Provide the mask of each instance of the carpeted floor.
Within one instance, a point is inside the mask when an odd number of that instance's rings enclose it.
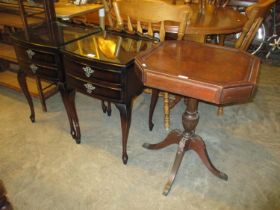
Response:
[[[111,118],[102,113],[100,102],[77,93],[76,103],[82,132],[82,144],[76,145],[69,134],[68,120],[59,94],[47,100],[48,112],[43,114],[38,100],[34,100],[36,111],[36,123],[32,124],[29,119],[29,111],[25,98],[20,94],[4,88],[0,87],[0,177],[4,182],[8,192],[8,197],[16,209],[23,210],[157,210],[280,210],[280,68],[263,65],[261,71],[258,88],[253,102],[225,107],[225,115],[219,118],[216,114],[216,107],[205,103],[200,103],[200,121],[196,132],[204,138],[211,158],[216,167],[228,174],[229,178],[227,182],[217,178],[208,171],[194,152],[187,152],[185,156],[170,194],[166,197],[161,194],[175,156],[176,145],[157,151],[151,151],[144,149],[141,145],[145,142],[155,143],[161,140],[168,132],[163,128],[162,99],[158,105],[155,114],[155,126],[153,132],[149,132],[147,123],[150,95],[141,94],[134,102],[132,121],[128,144],[128,150],[129,160],[126,166],[121,163],[121,135],[119,113],[114,106]],[[182,102],[172,110],[172,128],[181,128],[181,115],[184,110],[184,106]]]

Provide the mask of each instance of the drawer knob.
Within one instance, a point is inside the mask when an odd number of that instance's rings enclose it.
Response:
[[[31,71],[35,74],[38,69],[38,67],[36,65],[32,64],[30,66]]]
[[[94,72],[94,71],[91,67],[87,66],[85,67],[83,67],[83,69],[85,73],[86,77],[90,77]]]
[[[89,83],[88,83],[84,84],[84,85],[86,89],[87,93],[91,94],[94,89],[95,91],[95,87],[91,84]]]
[[[26,49],[27,56],[28,54],[29,59],[33,59],[32,58],[35,54],[35,52],[30,49],[28,49],[27,51]]]

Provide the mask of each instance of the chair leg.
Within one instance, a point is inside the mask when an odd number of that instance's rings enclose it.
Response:
[[[175,108],[175,105],[179,103],[182,97],[177,95],[175,95],[175,99],[170,102],[169,101],[169,105],[170,111],[174,106]]]
[[[165,92],[162,92],[162,94],[164,102],[164,126],[166,130],[169,130],[170,126],[170,110],[180,101],[181,97],[179,96],[175,96],[175,99],[174,99],[171,104],[169,97],[169,93]],[[155,89],[152,89],[152,94],[150,106],[149,111],[149,127],[150,131],[152,130],[154,125],[152,121],[154,111],[159,95],[159,90]]]
[[[154,126],[153,122],[152,121],[154,111],[158,100],[159,94],[159,90],[155,89],[152,89],[151,104],[150,102],[149,113],[149,117],[148,121],[149,127],[149,129],[151,132]]]
[[[170,127],[170,115],[169,100],[169,93],[165,92],[163,93],[164,103],[164,126],[167,131]]]
[[[39,100],[40,100],[43,112],[47,112],[47,108],[46,106],[45,99],[42,87],[41,80],[39,77],[36,77],[37,91],[38,89]]]
[[[219,106],[217,110],[217,115],[219,116],[223,116],[224,112],[224,110],[223,106]]]

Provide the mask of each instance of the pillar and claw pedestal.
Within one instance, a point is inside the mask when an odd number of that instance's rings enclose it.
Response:
[[[183,132],[177,129],[171,131],[163,141],[159,143],[155,144],[151,144],[145,143],[143,147],[154,150],[163,148],[168,146],[172,144],[178,144],[178,146],[175,158],[170,175],[166,184],[165,185],[163,193],[164,195],[168,195],[169,192],[174,181],[182,160],[184,155],[186,151],[191,150],[195,151],[198,155],[206,167],[216,176],[224,180],[228,180],[228,176],[224,173],[218,170],[212,163],[208,155],[205,144],[203,140],[199,135],[195,134],[195,129],[199,121],[199,115],[197,111],[198,107],[198,100],[191,98],[187,98],[189,99],[185,99],[186,109],[182,116],[182,121],[184,129]]]

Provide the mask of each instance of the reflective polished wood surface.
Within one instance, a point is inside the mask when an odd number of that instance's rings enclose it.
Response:
[[[128,135],[131,122],[132,106],[133,98],[142,92],[143,86],[139,78],[136,73],[134,66],[134,59],[137,54],[145,50],[153,45],[153,41],[149,40],[141,40],[139,36],[128,35],[123,33],[109,32],[104,32],[94,34],[70,44],[64,46],[63,54],[63,58],[66,80],[63,89],[61,89],[61,93],[68,117],[69,121],[71,134],[77,143],[80,143],[81,136],[79,123],[75,105],[75,92],[76,90],[85,95],[102,100],[101,101],[103,112],[110,116],[111,114],[111,103],[114,103],[120,113],[122,134],[122,159],[124,164],[128,162],[127,147]],[[108,107],[103,103],[108,101]]]
[[[123,34],[111,32],[100,32],[79,40],[66,45],[63,48],[65,52],[78,55],[83,57],[86,59],[95,61],[100,62],[110,62],[115,65],[126,65],[134,61],[134,58],[136,54],[149,48],[150,48],[153,43],[150,39],[144,40],[139,37],[135,36],[130,36],[124,33]]]
[[[190,4],[193,11],[193,15],[191,19],[191,22],[186,31],[187,34],[225,34],[237,32],[240,32],[247,19],[244,15],[230,8],[226,7],[216,7],[213,5],[206,5],[204,14],[200,14],[199,9],[199,4]]]
[[[232,48],[228,48],[210,44],[204,44],[188,41],[168,41],[163,43],[157,48],[143,55],[136,58],[136,65],[141,67],[142,80],[145,86],[156,88],[185,96],[194,98],[216,104],[225,104],[243,102],[248,100],[251,95],[257,78],[260,61],[259,59],[239,49]]]
[[[18,73],[18,80],[22,90],[26,97],[29,104],[31,114],[30,118],[33,123],[35,120],[35,113],[32,99],[26,83],[26,76],[28,75],[56,83],[64,81],[64,73],[60,49],[61,46],[70,42],[86,36],[100,30],[99,28],[86,28],[75,25],[70,25],[57,22],[53,22],[48,24],[42,25],[40,27],[28,29],[26,33],[22,31],[15,33],[12,37],[18,62],[20,66],[20,69]],[[44,95],[40,96],[44,101]]]
[[[33,29],[29,29],[28,32],[28,36],[23,32],[19,32],[14,34],[13,36],[14,40],[21,42],[30,43],[34,44],[32,45],[37,45],[49,47],[60,47],[60,46],[84,37],[88,35],[96,32],[100,30],[97,26],[96,28],[84,27],[77,25],[65,24],[61,22],[54,22],[50,24],[45,24],[39,27]]]

